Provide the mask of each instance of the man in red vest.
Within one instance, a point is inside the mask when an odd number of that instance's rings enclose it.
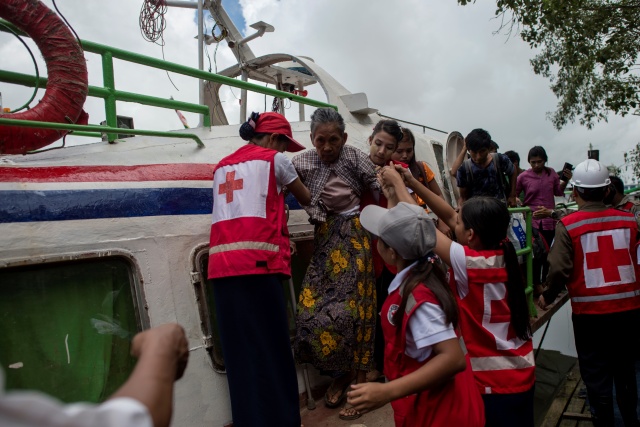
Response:
[[[610,177],[611,182],[609,186],[604,200],[605,204],[609,205],[621,210],[632,213],[635,217],[640,227],[640,203],[629,196],[624,194],[624,183],[619,177],[615,176]]]
[[[606,167],[597,161],[590,158],[576,167],[571,182],[573,186],[573,195],[578,205],[578,211],[563,217],[556,227],[555,239],[548,256],[549,270],[546,283],[549,287],[540,297],[538,303],[543,309],[553,301],[566,284],[571,299],[573,328],[581,375],[587,389],[594,427],[612,427],[614,423],[613,398],[613,384],[616,388],[616,400],[626,427],[639,425],[636,409],[638,398],[635,369],[635,350],[640,344],[640,296],[638,256],[638,227],[633,214],[613,208],[607,208],[603,202],[610,179]]]
[[[216,311],[231,401],[234,427],[300,427],[298,384],[290,342],[282,280],[291,277],[291,256],[283,189],[285,185],[303,206],[310,203],[310,192],[300,179],[291,161],[283,152],[294,152],[304,150],[304,146],[293,139],[290,123],[280,114],[269,112],[261,114],[255,113],[240,127],[240,136],[249,143],[218,162],[214,170],[213,191],[213,216],[210,238],[208,277],[212,279]]]

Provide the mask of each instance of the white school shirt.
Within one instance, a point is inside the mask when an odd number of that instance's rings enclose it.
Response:
[[[414,311],[413,315],[409,318],[406,331],[406,343],[405,354],[421,362],[427,359],[431,354],[433,349],[433,345],[457,337],[452,325],[446,323],[446,316],[440,305],[426,302],[422,304]],[[388,291],[389,294],[398,289],[411,269],[417,262],[413,263],[398,273],[389,286]]]

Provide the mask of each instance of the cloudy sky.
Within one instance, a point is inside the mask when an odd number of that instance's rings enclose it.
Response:
[[[574,123],[557,132],[546,118],[546,112],[555,110],[557,101],[548,87],[550,82],[533,74],[529,62],[534,52],[518,38],[495,33],[501,23],[494,18],[495,2],[483,2],[463,7],[454,0],[403,0],[394,2],[371,0],[223,0],[225,6],[246,35],[255,32],[247,25],[261,20],[272,24],[277,30],[249,43],[256,56],[272,53],[287,53],[310,57],[352,92],[366,92],[370,106],[384,114],[448,131],[458,130],[465,134],[477,126],[487,129],[503,151],[512,149],[520,153],[526,169],[526,153],[533,145],[542,145],[548,152],[551,166],[557,169],[566,161],[576,164],[585,159],[589,144],[600,151],[600,158],[607,164],[623,165],[623,153],[640,141],[640,116],[614,117],[590,130]],[[81,38],[125,49],[162,59],[162,48],[142,39],[138,22],[142,0],[57,0],[57,5]],[[171,73],[173,86],[166,73],[116,62],[116,85],[118,89],[197,103],[197,82]],[[197,68],[196,22],[194,10],[170,8],[166,15],[164,57],[170,61]],[[136,128],[163,130],[178,129],[182,126],[173,112],[134,104],[118,103],[118,114],[134,117]],[[3,69],[33,74],[30,56],[13,36],[0,32],[0,54]],[[235,63],[235,59],[223,41],[208,48],[212,70],[221,70]],[[16,107],[28,99],[32,89],[0,83],[4,107]],[[90,84],[102,86],[100,57],[87,53]],[[91,99],[85,104],[92,124],[105,120],[102,100]],[[223,89],[225,105],[237,111],[239,90]],[[254,99],[249,108],[264,110],[263,96]],[[324,94],[318,88],[309,95],[324,101]],[[297,120],[296,104],[286,114],[292,120]],[[195,115],[185,114],[192,125],[198,123]],[[205,69],[209,69],[209,61],[205,56]],[[214,22],[207,20],[209,31]],[[238,122],[234,113],[230,121]],[[431,133],[441,139],[443,134]]]

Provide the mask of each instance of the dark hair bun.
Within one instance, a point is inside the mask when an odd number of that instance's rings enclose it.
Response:
[[[242,124],[239,130],[239,134],[242,139],[246,141],[250,141],[256,134],[255,128],[258,120],[260,116],[258,112],[252,112],[251,116],[248,118],[246,122]]]
[[[256,134],[255,130],[248,121],[244,123],[243,123],[240,128],[239,130],[239,134],[242,139],[246,141],[250,141],[252,137]]]

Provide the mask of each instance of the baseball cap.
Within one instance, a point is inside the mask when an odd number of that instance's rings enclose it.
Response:
[[[301,144],[292,138],[292,133],[291,126],[287,119],[283,115],[273,112],[266,112],[259,115],[255,128],[255,133],[276,133],[284,136],[290,141],[285,151],[292,152],[297,152],[307,149]]]
[[[388,209],[373,205],[366,206],[361,213],[360,220],[363,227],[381,239],[406,260],[413,260],[423,257],[434,249],[436,242],[436,231],[434,222],[420,206],[400,201],[395,207]]]

